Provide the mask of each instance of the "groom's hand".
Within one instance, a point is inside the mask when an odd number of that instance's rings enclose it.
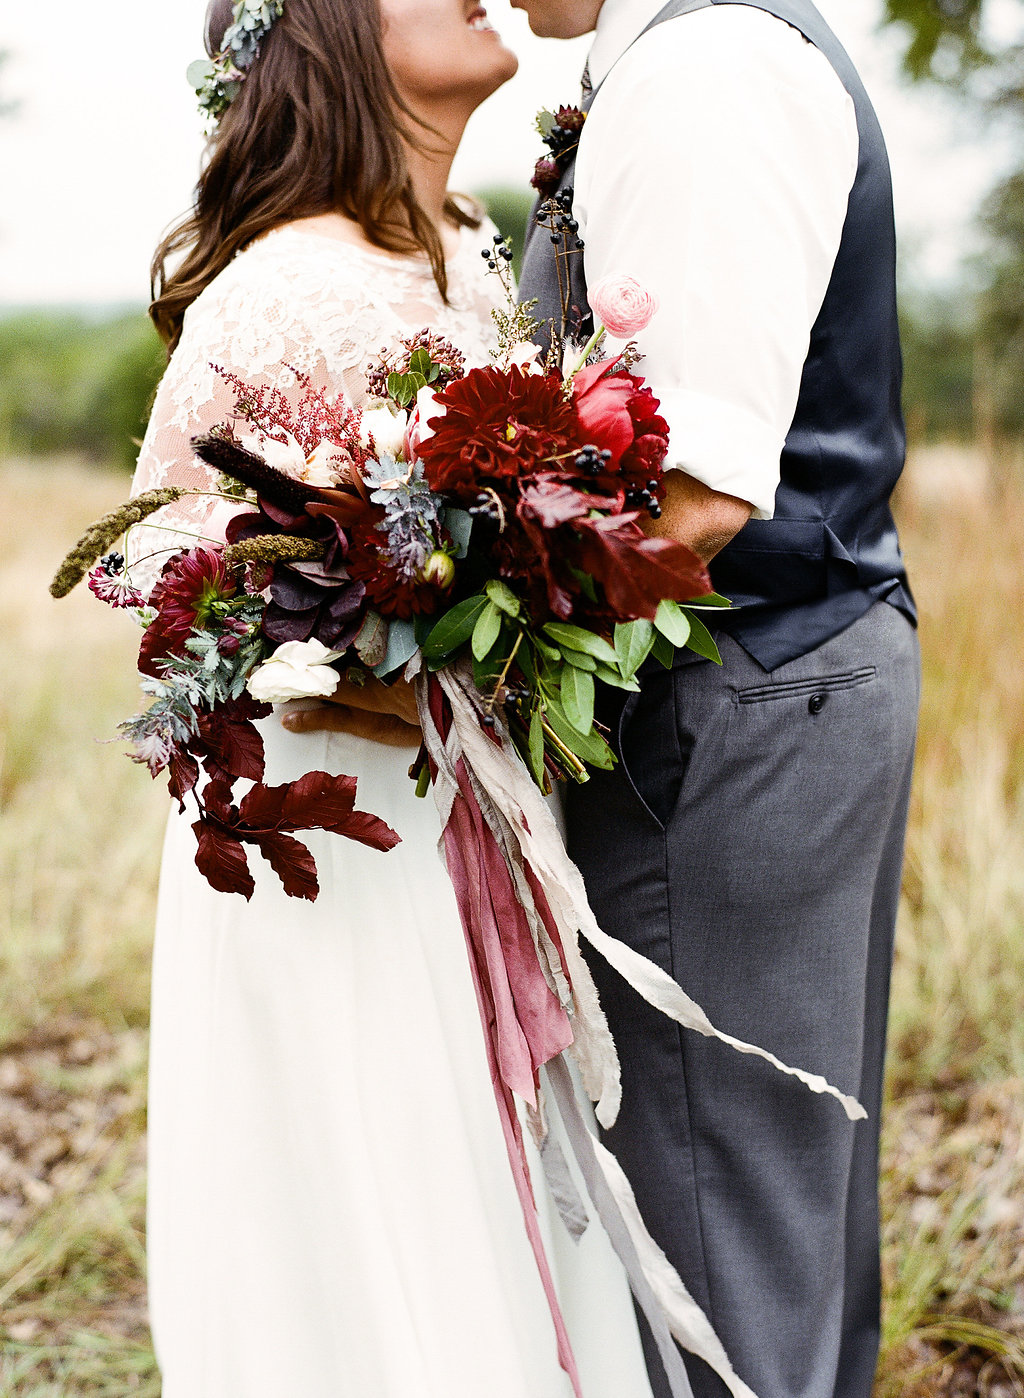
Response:
[[[290,732],[340,731],[345,732],[390,746],[415,747],[422,741],[414,688],[402,680],[387,686],[375,679],[370,679],[362,686],[343,679],[332,697],[317,708],[289,711],[282,718],[282,724]]]
[[[654,537],[666,537],[685,544],[706,564],[744,527],[752,512],[752,506],[742,499],[715,491],[679,469],[670,469],[665,472],[666,493],[660,518],[642,521],[645,534]]]

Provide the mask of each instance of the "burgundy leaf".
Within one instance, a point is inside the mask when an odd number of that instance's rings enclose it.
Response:
[[[305,520],[308,526],[305,513],[295,513],[274,501],[262,493],[258,497],[260,510],[274,523],[278,525],[284,532],[300,532],[299,528]]]
[[[580,536],[578,559],[581,567],[602,584],[610,607],[619,617],[652,619],[662,599],[686,601],[710,592],[711,585],[708,573],[695,554],[685,545],[670,539],[645,537],[635,521],[635,514],[606,518],[579,520],[573,524]]]
[[[279,643],[308,640],[312,633],[319,611],[319,607],[297,612],[286,611],[271,602],[266,609],[262,624],[262,630],[270,639]]]
[[[199,764],[195,756],[188,752],[180,751],[173,755],[169,764],[169,788],[171,796],[183,806],[184,798],[196,785],[200,771]]]
[[[285,788],[278,788],[282,793],[282,807],[284,820],[290,828],[320,828],[332,830],[349,818],[353,811],[358,781],[352,776],[334,776],[322,771],[311,771]]]
[[[345,836],[371,848],[383,851],[388,851],[401,843],[401,837],[383,821],[371,813],[359,811],[353,811],[345,822],[331,827],[333,833]]]
[[[343,587],[346,580],[322,579],[309,579],[286,567],[276,569],[270,587],[271,596],[278,607],[290,612],[300,612],[319,606],[324,599],[325,591]]]
[[[236,838],[218,826],[201,819],[193,824],[198,843],[195,861],[199,870],[215,890],[227,893],[240,893],[249,901],[256,886],[249,870],[245,848]]]
[[[311,501],[307,507],[307,513],[314,518],[327,518],[332,521],[339,533],[362,517],[367,511],[367,503],[356,494],[349,495],[338,492],[331,492],[334,497],[332,503]]]
[[[535,520],[546,530],[553,530],[559,525],[587,516],[591,510],[604,504],[604,500],[581,490],[557,477],[541,476],[522,484],[520,501],[517,507],[517,514],[521,520],[528,518]]]
[[[272,833],[260,837],[257,842],[259,850],[281,881],[287,896],[304,898],[312,902],[316,900],[319,890],[315,860],[307,848],[301,842],[286,834]]]
[[[207,812],[221,824],[230,825],[234,823],[235,817],[232,810],[232,782],[222,777],[215,777],[206,783],[201,794],[202,803]]]
[[[263,737],[247,718],[236,718],[226,709],[218,709],[213,712],[199,714],[200,735],[207,755],[219,772],[233,778],[260,782],[263,778],[265,766]]]

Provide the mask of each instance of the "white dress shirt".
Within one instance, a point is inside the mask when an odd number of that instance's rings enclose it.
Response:
[[[645,358],[638,367],[658,397],[671,430],[668,465],[679,467],[711,488],[750,502],[756,519],[772,517],[782,448],[794,415],[809,338],[835,262],[860,152],[854,104],[828,60],[796,30],[769,13],[742,3],[719,4],[674,18],[635,41],[665,0],[604,0],[589,61],[591,82],[600,89],[581,136],[574,182],[588,285],[611,273],[632,275],[657,296],[661,309],[637,340]]]

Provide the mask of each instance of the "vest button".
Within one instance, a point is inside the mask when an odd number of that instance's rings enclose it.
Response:
[[[821,712],[825,705],[827,700],[827,694],[818,692],[810,696],[808,703],[808,710],[811,715],[815,715]]]

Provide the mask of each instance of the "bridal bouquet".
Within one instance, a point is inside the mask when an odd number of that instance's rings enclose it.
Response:
[[[511,305],[498,315],[500,347],[494,365],[467,370],[456,348],[424,329],[370,367],[371,406],[359,412],[299,377],[299,401],[224,373],[237,397],[233,417],[193,443],[198,456],[220,474],[220,492],[239,502],[224,543],[204,541],[171,554],[148,600],[134,588],[123,555],[102,551],[125,530],[186,493],[173,488],[149,491],[94,526],[61,568],[53,590],[63,596],[91,563],[89,586],[104,601],[133,610],[144,627],[138,663],[151,706],[121,726],[138,761],[167,776],[175,799],[195,801],[199,868],[216,889],[252,896],[245,846],[257,847],[292,896],[317,897],[316,865],[294,832],[323,827],[383,850],[399,838],[374,816],[354,810],[355,779],[314,772],[281,788],[263,786],[262,741],[255,723],[275,701],[332,695],[342,678],[393,680],[410,668],[466,674],[481,728],[503,731],[540,789],[550,793],[553,778],[587,779],[589,767],[610,768],[616,760],[594,716],[597,684],[637,689],[636,671],[651,652],[668,666],[675,646],[688,645],[715,659],[714,641],[687,602],[719,603],[697,558],[680,543],[645,537],[639,520],[659,513],[668,433],[654,397],[625,359],[593,360],[603,331],[565,366],[540,363],[526,312]],[[639,330],[655,310],[632,286],[607,292],[610,319],[625,313]],[[507,283],[508,249],[499,241],[487,258]],[[413,769],[424,794],[431,775],[426,746]],[[252,784],[236,805],[233,785]]]
[[[359,412],[298,376],[298,400],[224,373],[236,396],[233,416],[192,445],[220,480],[214,492],[236,505],[225,536],[171,551],[148,599],[136,589],[124,555],[110,551],[124,533],[189,492],[172,487],[142,493],[94,525],[62,564],[50,590],[62,597],[87,574],[93,593],[143,623],[139,665],[150,707],[121,726],[138,761],[167,776],[173,797],[196,804],[197,865],[214,889],[253,895],[247,847],[259,849],[293,897],[317,898],[316,867],[296,833],[320,827],[385,851],[399,837],[374,815],[355,809],[356,778],[312,771],[283,786],[265,785],[263,742],[256,724],[276,701],[334,695],[341,681],[414,683],[424,743],[410,774],[438,805],[442,847],[463,922],[496,1102],[528,1233],[551,1309],[562,1365],[582,1392],[541,1237],[516,1098],[521,1101],[566,1225],[577,1234],[587,1217],[559,1149],[547,1135],[541,1068],[597,1213],[620,1256],[658,1344],[674,1396],[690,1392],[675,1341],[705,1358],[737,1398],[754,1398],[733,1370],[711,1326],[646,1230],[623,1172],[583,1119],[564,1056],[571,1055],[603,1125],[615,1121],[621,1093],[618,1056],[579,942],[584,938],[645,998],[677,1023],[761,1057],[860,1116],[860,1106],[824,1082],[718,1030],[670,975],[596,925],[579,872],[567,855],[546,797],[556,777],[580,781],[616,760],[594,711],[598,685],[636,690],[638,669],[650,655],[668,666],[680,645],[717,661],[715,645],[694,607],[722,606],[697,558],[679,542],[646,536],[640,522],[661,510],[668,431],[629,344],[619,357],[600,357],[606,327],[624,341],[647,324],[656,307],[635,281],[613,278],[591,290],[590,303],[603,324],[586,345],[554,344],[543,359],[528,339],[536,327],[511,295],[508,248],[499,239],[484,254],[510,293],[508,310],[496,312],[498,347],[493,365],[467,370],[457,349],[428,330],[385,352],[369,371],[372,404]]]

